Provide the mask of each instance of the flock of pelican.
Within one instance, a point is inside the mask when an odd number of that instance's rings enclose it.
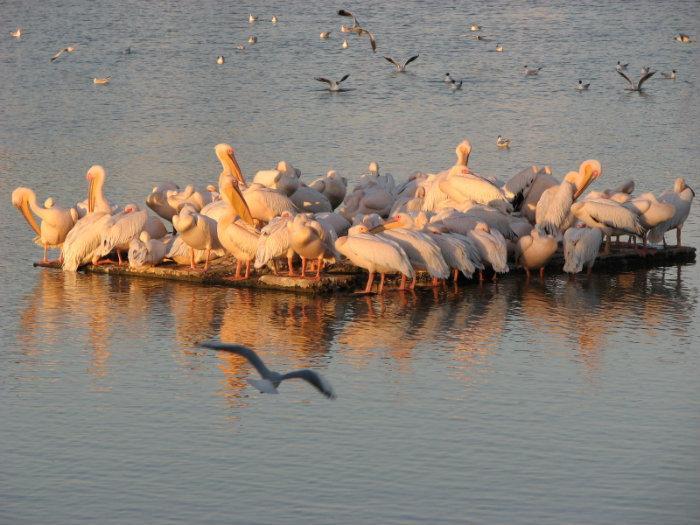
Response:
[[[591,269],[604,241],[603,253],[609,252],[613,237],[628,236],[638,250],[648,250],[647,241],[665,244],[665,232],[676,229],[678,246],[681,242],[681,232],[695,194],[682,178],[657,197],[650,191],[634,196],[634,180],[608,190],[584,192],[603,174],[598,160],[587,160],[558,180],[547,167],[530,166],[505,181],[477,174],[468,167],[471,145],[466,139],[457,146],[454,166],[435,173],[415,173],[400,185],[374,161],[348,192],[348,180],[333,170],[308,184],[303,181],[301,171],[283,160],[273,169],[258,171],[250,182],[245,178],[230,144],[219,144],[214,149],[222,167],[217,184],[198,189],[191,184],[182,189],[171,181],[155,187],[144,201],[157,217],[135,204],[116,206],[105,197],[106,170],[96,164],[87,171],[88,198],[70,208],[58,208],[49,197],[41,206],[33,190],[21,186],[12,193],[12,200],[36,235],[35,241],[43,247],[46,262],[48,249],[61,247],[60,263],[65,271],[76,271],[83,264],[102,264],[112,252],[122,266],[125,256],[131,267],[155,266],[168,259],[206,273],[213,259],[229,255],[236,260],[232,280],[249,279],[252,272],[267,266],[276,276],[286,264],[286,275],[319,280],[326,265],[345,260],[369,273],[364,293],[371,293],[375,277],[379,274],[378,292],[383,292],[386,275],[401,275],[399,289],[414,288],[418,272],[428,273],[434,286],[450,278],[457,282],[459,274],[484,280],[484,271],[492,272],[494,279],[514,266],[544,274],[544,267],[562,245],[565,261],[564,270],[572,274]]]

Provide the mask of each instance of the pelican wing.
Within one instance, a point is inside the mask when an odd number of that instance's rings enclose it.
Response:
[[[276,217],[269,224],[262,229],[258,242],[255,261],[255,268],[261,268],[271,260],[286,255],[291,246],[290,241],[290,233],[287,224],[290,219],[287,217]]]
[[[573,200],[573,195],[574,187],[566,181],[558,186],[544,191],[536,207],[536,223],[542,226],[546,233],[553,235],[557,235],[569,214]]]
[[[404,62],[404,67],[408,65],[410,63],[419,58],[419,55],[415,55],[406,60],[405,64]]]
[[[308,369],[303,369],[290,372],[283,375],[282,374],[281,381],[289,379],[303,379],[312,385],[326,397],[330,399],[335,399],[336,395],[332,387],[325,378],[315,371]]]
[[[593,220],[610,228],[623,231],[635,235],[642,235],[643,229],[639,221],[638,215],[626,208],[620,205],[614,205],[593,201],[587,201],[584,206]]]
[[[252,364],[263,378],[269,377],[271,372],[257,354],[256,352],[251,349],[241,345],[231,344],[213,341],[204,341],[200,346],[220,351],[224,351],[236,354],[242,356]]]
[[[102,256],[106,255],[116,247],[127,245],[133,238],[137,238],[144,227],[147,219],[147,215],[146,211],[136,211],[138,212],[121,213],[111,217],[106,226],[101,232],[101,247],[99,255]]]
[[[642,84],[645,82],[650,78],[657,72],[655,71],[649,71],[649,72],[642,76],[638,82],[637,86],[637,90],[641,89]]]

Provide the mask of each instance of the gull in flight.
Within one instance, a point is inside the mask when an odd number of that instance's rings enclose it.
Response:
[[[670,73],[664,72],[662,72],[662,74],[663,78],[672,80],[676,80],[677,76],[677,73],[675,69],[673,69]]]
[[[346,80],[350,75],[346,74],[339,80],[337,82],[323,77],[315,77],[316,81],[327,83],[329,87],[327,88],[332,92],[336,92],[340,91],[340,84]]]
[[[71,53],[75,51],[75,47],[71,46],[66,47],[60,50],[54,55],[53,56],[50,61],[52,62],[56,60],[64,53]]]
[[[582,80],[579,80],[576,89],[579,91],[584,91],[589,89],[590,85],[590,83],[583,84]]]
[[[644,82],[653,76],[657,72],[653,71],[649,71],[645,74],[643,74],[636,84],[622,71],[617,71],[619,75],[621,75],[629,84],[627,90],[632,91],[642,92],[642,86]]]
[[[201,344],[201,346],[206,348],[233,353],[243,357],[254,366],[262,378],[258,380],[254,379],[247,379],[248,383],[257,389],[262,393],[277,394],[279,393],[277,389],[282,381],[290,379],[303,379],[313,386],[326,397],[330,399],[335,399],[336,395],[332,387],[322,375],[310,369],[305,369],[297,370],[283,374],[270,370],[261,359],[256,352],[242,345],[228,344],[212,341],[208,341]]]
[[[97,78],[93,78],[93,83],[99,85],[105,85],[109,83],[111,79],[111,77],[95,77]]]
[[[18,39],[21,38],[22,32],[22,31],[21,27],[16,27],[18,28],[14,31],[12,31],[10,32],[10,36],[11,36]]]
[[[497,138],[496,144],[498,148],[502,148],[507,149],[510,147],[511,140],[503,137],[500,134]]]
[[[682,43],[690,43],[694,42],[690,35],[680,33],[674,36],[674,40],[679,42]]]
[[[529,68],[527,64],[524,67],[524,72],[526,76],[536,76],[542,68],[542,67],[533,68]]]
[[[349,27],[344,25],[341,26],[341,32],[348,33],[355,33],[361,37],[365,35],[369,37],[371,47],[374,53],[376,50],[376,40],[373,34],[369,31],[363,28],[359,23],[356,17],[351,13],[343,9],[340,9],[337,14],[340,16],[349,17],[353,19],[353,25]]]
[[[403,64],[399,63],[392,58],[384,55],[385,60],[393,64],[396,68],[397,72],[406,72],[406,66],[410,63],[419,58],[418,54],[407,59]]]
[[[622,65],[620,61],[617,61],[616,70],[619,71],[626,71],[629,64],[627,63]]]

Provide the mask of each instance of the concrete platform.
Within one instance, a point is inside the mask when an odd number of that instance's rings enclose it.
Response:
[[[81,272],[171,280],[186,281],[207,285],[242,287],[312,293],[352,292],[364,286],[368,273],[347,263],[334,264],[322,273],[321,279],[317,281],[311,278],[290,277],[283,274],[276,276],[266,271],[262,274],[255,274],[248,279],[235,281],[229,278],[234,273],[235,263],[233,259],[228,257],[212,261],[210,268],[206,273],[199,270],[191,270],[188,266],[180,265],[170,262],[154,267],[136,269],[114,264],[106,264],[97,266],[89,265],[81,267]],[[616,273],[633,269],[656,267],[694,263],[697,250],[693,247],[648,248],[646,253],[624,245],[619,247],[613,246],[610,254],[598,256],[592,272],[601,273]],[[562,253],[558,252],[547,265],[547,273],[561,273],[564,262]],[[35,262],[34,266],[60,269],[60,265],[55,262]],[[503,278],[523,273],[521,269],[511,268],[511,272],[498,277]],[[429,281],[428,276],[424,275],[422,281]]]

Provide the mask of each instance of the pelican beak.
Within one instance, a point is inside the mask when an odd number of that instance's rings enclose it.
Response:
[[[18,207],[23,216],[32,229],[37,235],[41,235],[40,228],[31,212],[29,205],[29,202],[27,198],[23,198],[21,202]]]
[[[89,184],[87,197],[88,203],[88,212],[90,213],[94,212],[96,201],[95,193],[94,188],[94,178],[90,176],[89,180]]]
[[[370,233],[379,233],[383,231],[398,228],[402,225],[400,223],[397,219],[393,219],[386,222],[369,230]]]
[[[587,188],[590,184],[600,176],[600,172],[598,170],[594,170],[589,173],[587,169],[584,174],[584,180],[581,187],[577,188],[576,192],[574,193],[573,200],[575,201]]]
[[[221,192],[224,197],[234,209],[237,215],[243,219],[247,223],[254,227],[254,220],[245,199],[237,186],[230,178],[227,183],[222,185]]]
[[[245,187],[246,185],[245,179],[242,173],[242,171],[233,152],[231,152],[228,156],[231,163],[231,168],[233,173],[238,181]]]

